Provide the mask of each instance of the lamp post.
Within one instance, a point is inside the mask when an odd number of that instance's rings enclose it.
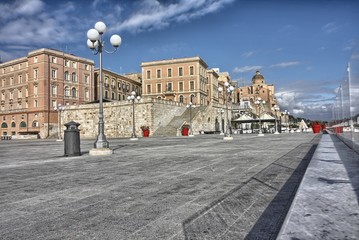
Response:
[[[135,100],[140,101],[141,97],[139,96],[136,97],[136,92],[134,91],[132,91],[130,96],[127,97],[127,100],[130,102],[132,102],[132,117],[133,125],[132,123],[133,127],[132,134],[130,140],[138,140],[138,139],[135,132],[135,110],[134,108]]]
[[[258,136],[264,136],[263,132],[262,134],[261,118],[261,114],[262,108],[265,103],[265,100],[263,100],[260,98],[258,98],[255,102],[255,103],[258,107],[259,111],[258,117],[259,115],[259,132]]]
[[[97,139],[94,144],[94,149],[102,149],[101,155],[107,154],[105,152],[109,147],[109,143],[106,139],[104,132],[104,128],[103,103],[103,86],[102,63],[102,52],[104,51],[107,53],[113,53],[117,50],[120,45],[122,40],[120,36],[115,34],[111,36],[110,41],[115,50],[110,52],[105,50],[104,46],[104,42],[102,36],[106,30],[106,25],[102,22],[97,22],[93,29],[88,30],[87,35],[88,38],[87,43],[88,47],[93,51],[94,55],[99,54],[99,73],[100,77],[99,84],[99,107],[98,134]],[[108,154],[112,154],[111,149]],[[97,151],[93,151],[94,155],[96,155],[95,152]],[[91,150],[90,153],[91,155]]]
[[[278,130],[277,117],[277,112],[279,111],[279,107],[276,105],[275,104],[273,108],[272,106],[272,111],[276,112],[275,113],[275,133],[273,134],[279,134]]]
[[[226,103],[226,120],[227,124],[223,140],[233,140],[233,137],[231,137],[230,130],[230,123],[228,111],[228,105],[229,97],[232,93],[234,91],[234,87],[232,86],[227,82],[225,82],[224,85],[226,89],[225,93],[226,95],[226,99],[225,97]],[[221,87],[219,87],[218,90],[219,92],[223,92],[224,89]]]
[[[189,109],[190,115],[189,119],[190,123],[189,136],[191,137],[195,136],[193,135],[192,126],[192,108],[196,108],[195,107],[192,103],[191,101],[187,106],[186,104],[186,108]]]
[[[56,141],[62,141],[61,130],[61,113],[64,112],[65,108],[66,107],[61,105],[63,104],[58,104],[58,107],[56,107],[55,105],[54,110],[58,112],[58,137]]]
[[[220,135],[224,135],[223,129],[223,125],[222,127],[223,123],[223,122],[222,118],[223,120],[222,116],[224,112],[223,108],[222,108],[218,110],[218,112],[220,115]]]

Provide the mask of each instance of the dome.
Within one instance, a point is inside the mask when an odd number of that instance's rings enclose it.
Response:
[[[255,75],[253,76],[252,81],[253,84],[262,84],[264,83],[264,79],[263,75],[261,75],[260,71],[257,70]]]

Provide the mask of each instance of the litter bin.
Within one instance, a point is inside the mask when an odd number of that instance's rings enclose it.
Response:
[[[64,131],[64,156],[79,156],[81,155],[80,146],[80,130],[78,129],[79,123],[72,121],[71,121],[63,125],[67,128]]]

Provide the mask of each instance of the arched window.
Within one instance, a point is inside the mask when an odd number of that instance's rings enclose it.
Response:
[[[32,127],[38,127],[39,125],[37,120],[34,120],[32,123]]]
[[[66,97],[69,97],[70,95],[70,89],[67,85],[64,90],[64,93]]]
[[[75,87],[73,87],[71,93],[73,95],[70,95],[74,98],[76,98],[77,94],[77,91]]]
[[[25,128],[27,126],[26,122],[22,121],[20,124],[20,128]]]
[[[6,122],[4,122],[1,124],[1,128],[8,128],[8,126]]]
[[[11,125],[12,128],[15,128],[16,127],[16,123],[14,122],[12,122]]]
[[[196,97],[192,94],[190,97],[190,102],[193,103],[194,103],[194,98]]]
[[[179,102],[182,103],[184,102],[184,98],[183,95],[180,95]]]
[[[69,81],[69,72],[67,71],[65,71],[64,76],[65,76],[65,80]]]
[[[75,82],[76,82],[76,73],[74,73],[76,72],[72,73],[72,81]]]

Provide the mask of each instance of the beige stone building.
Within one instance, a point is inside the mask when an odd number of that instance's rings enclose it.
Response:
[[[141,63],[143,84],[142,86],[143,96],[146,97],[154,98],[185,103],[191,102],[197,105],[208,105],[210,100],[210,95],[209,80],[207,76],[207,69],[208,65],[199,57],[191,57],[189,58],[185,58],[165,60],[146,62]]]
[[[109,70],[104,69],[102,70],[103,76],[103,97],[105,100],[116,101],[127,101],[127,96],[129,96],[132,91],[136,91],[136,95],[142,95],[142,80],[140,74],[133,74],[121,75],[116,73]],[[99,69],[95,69],[94,76],[95,84],[94,99],[97,100],[99,99]]]
[[[0,64],[0,77],[1,85],[0,91],[1,97],[0,118],[1,123],[0,134],[2,136],[6,135],[20,138],[26,135],[40,136],[42,138],[57,134],[58,113],[54,109],[58,104],[67,105],[76,105],[92,101],[94,98],[93,94],[94,90],[93,83],[94,62],[91,60],[72,55],[61,51],[44,48],[29,52],[27,56],[16,59],[6,62]]]
[[[258,111],[256,104],[255,106],[255,101],[260,98],[260,99],[265,101],[264,111],[268,113],[273,113],[271,108],[278,104],[274,95],[274,85],[266,83],[264,78],[260,71],[256,71],[256,72],[252,79],[252,85],[240,87],[236,89],[236,102],[239,103],[239,110],[242,112],[253,113],[257,115],[259,114]]]

